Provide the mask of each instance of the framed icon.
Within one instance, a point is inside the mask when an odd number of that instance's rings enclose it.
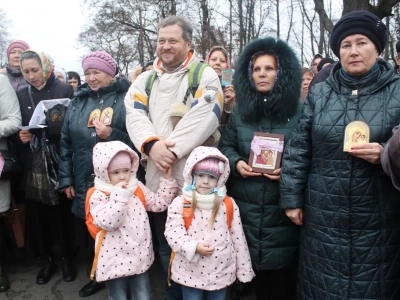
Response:
[[[274,170],[281,168],[281,163],[284,145],[284,135],[280,134],[276,134],[260,132],[255,132],[252,139],[249,161],[249,166],[251,166],[254,172],[264,173],[268,174],[272,174]]]
[[[101,114],[100,121],[105,125],[111,125],[113,114],[113,109],[110,107],[108,107],[104,109]]]
[[[370,137],[370,129],[367,123],[366,123],[362,121],[354,121],[352,122],[351,122],[346,126],[344,136],[343,151],[346,152],[350,151],[352,146],[358,144],[369,143]]]
[[[92,111],[89,116],[87,127],[95,127],[94,122],[95,121],[99,121],[100,119],[101,113],[100,109],[96,109]]]

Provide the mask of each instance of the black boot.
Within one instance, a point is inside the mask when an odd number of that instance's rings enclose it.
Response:
[[[10,287],[10,282],[5,272],[3,267],[3,263],[1,261],[0,264],[0,292],[6,292]]]
[[[251,288],[251,282],[244,283],[242,282],[237,281],[232,285],[230,293],[230,299],[241,299],[245,297],[249,292]]]
[[[74,267],[70,258],[67,258],[63,257],[62,260],[61,264],[63,279],[66,282],[70,282],[75,280],[77,275]]]
[[[39,272],[36,279],[36,283],[39,284],[47,284],[50,280],[52,276],[56,271],[57,268],[55,263],[53,259],[51,258],[50,257],[48,261],[45,265]]]
[[[82,288],[79,292],[79,296],[82,297],[86,297],[90,296],[94,294],[105,286],[104,282],[102,282],[100,283],[95,280],[91,280],[89,283],[82,287]]]

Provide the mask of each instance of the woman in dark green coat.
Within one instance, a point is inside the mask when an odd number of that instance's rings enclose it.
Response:
[[[94,185],[94,176],[92,151],[97,142],[120,141],[133,147],[126,129],[124,97],[130,86],[129,81],[124,78],[114,78],[118,67],[115,61],[108,53],[101,51],[96,51],[85,56],[82,62],[82,66],[85,73],[86,83],[78,88],[69,106],[61,132],[61,149],[59,159],[59,189],[67,195],[72,201],[72,211],[76,217],[76,231],[77,245],[81,248],[90,248],[94,251],[94,240],[89,236],[85,223],[85,199],[87,190]],[[79,293],[81,297],[89,296],[97,291],[100,286],[95,281],[91,281],[81,289]],[[138,179],[143,180],[142,175],[138,174]]]
[[[383,172],[380,157],[383,147],[391,136],[393,127],[400,122],[400,80],[389,63],[379,58],[387,42],[386,27],[378,17],[366,11],[354,11],[342,17],[335,26],[331,34],[331,47],[336,56],[340,57],[340,62],[334,66],[327,80],[314,86],[305,103],[300,120],[285,150],[281,178],[281,206],[295,223],[301,226],[298,286],[299,300],[391,299],[400,299],[400,192],[395,189],[389,177]]]
[[[253,41],[246,46],[238,61],[233,83],[236,91],[237,104],[223,132],[219,147],[222,153],[229,158],[232,173],[227,184],[229,193],[235,200],[240,210],[243,225],[250,251],[253,267],[257,275],[254,280],[257,299],[294,299],[296,283],[296,269],[298,253],[298,230],[278,207],[279,193],[280,167],[270,175],[253,172],[248,164],[254,132],[266,132],[276,134],[283,134],[287,142],[300,114],[302,105],[299,101],[301,81],[301,67],[293,51],[285,42],[271,38],[266,38]]]

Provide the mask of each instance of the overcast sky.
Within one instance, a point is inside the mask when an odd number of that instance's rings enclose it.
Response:
[[[79,48],[77,38],[84,21],[83,15],[81,11],[81,0],[68,0],[64,1],[56,0],[1,0],[1,7],[6,13],[7,18],[13,22],[9,28],[10,40],[21,39],[27,42],[32,49],[40,50],[51,55],[54,59],[55,65],[63,67],[67,71],[77,71],[82,74],[80,62],[82,56],[86,53],[85,49]]]

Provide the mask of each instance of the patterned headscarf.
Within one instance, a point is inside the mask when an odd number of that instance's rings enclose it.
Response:
[[[43,85],[39,87],[35,88],[39,90],[40,90],[46,85],[47,81],[51,76],[53,73],[54,67],[47,56],[42,52],[40,51],[30,49],[25,51],[24,51],[22,55],[27,52],[32,52],[38,55],[41,63],[42,69],[42,75]],[[22,71],[22,61],[20,61],[20,66]]]

